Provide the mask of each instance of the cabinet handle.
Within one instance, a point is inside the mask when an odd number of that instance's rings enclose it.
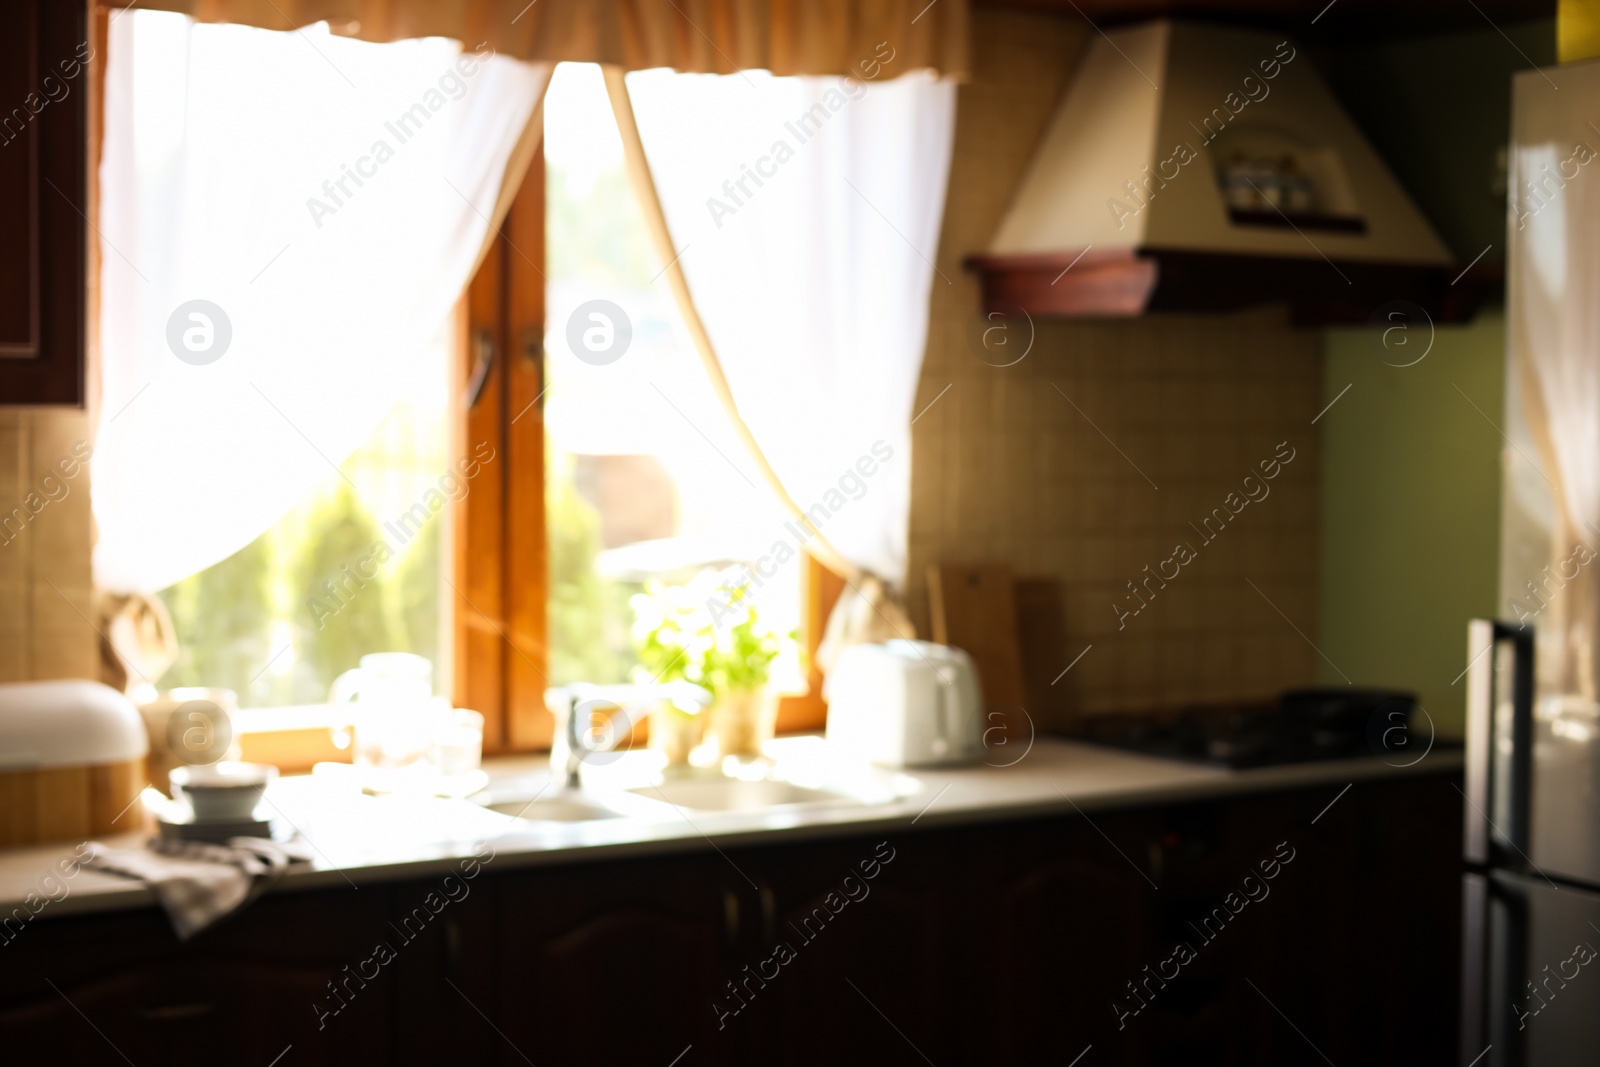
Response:
[[[215,1003],[202,1001],[143,1008],[137,1010],[135,1014],[141,1021],[160,1023],[176,1022],[209,1014],[215,1010]]]
[[[732,889],[724,889],[724,912],[726,937],[730,946],[737,945],[740,924],[740,904],[738,895]]]
[[[1469,653],[1473,655],[1468,668],[1467,764],[1465,770],[1465,795],[1471,808],[1465,816],[1464,855],[1470,863],[1514,866],[1526,872],[1528,863],[1531,760],[1533,746],[1534,660],[1533,630],[1507,622],[1474,620],[1469,623]],[[1498,644],[1508,641],[1514,649],[1509,682],[1511,744],[1508,757],[1496,749],[1499,684]],[[1488,813],[1506,811],[1501,826],[1492,825]],[[1502,759],[1509,760],[1503,768],[1499,764]]]
[[[776,940],[776,905],[775,894],[770,886],[763,884],[759,890],[759,900],[761,909],[762,931],[762,942],[764,946],[773,944]]]
[[[461,959],[462,954],[461,949],[462,940],[460,926],[456,916],[452,914],[446,917],[445,928],[446,966],[448,973],[458,977],[462,974]]]

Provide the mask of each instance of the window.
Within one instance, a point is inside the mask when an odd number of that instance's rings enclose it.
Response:
[[[435,663],[435,692],[449,692],[451,598],[442,578],[449,527],[446,505],[467,491],[468,483],[450,470],[448,412],[451,327],[436,336],[398,402],[370,438],[310,495],[246,548],[159,593],[172,616],[180,648],[178,658],[160,680],[162,687],[215,686],[233,689],[245,708],[322,703],[334,679],[368,652],[409,650]]]
[[[548,258],[546,505],[550,540],[549,669],[551,683],[639,681],[629,598],[652,580],[680,584],[705,568],[739,564],[764,552],[785,519],[730,428],[680,321],[628,184],[622,148],[598,65],[565,63],[557,66],[545,103]],[[756,590],[763,616],[781,632],[798,628],[801,582],[798,559]],[[789,661],[781,684],[796,689],[798,663]],[[584,350],[586,329],[601,331],[590,338],[605,351]]]
[[[235,554],[161,591],[178,631],[181,653],[159,684],[229,686],[262,724],[280,707],[324,702],[332,681],[367,652],[409,650],[433,661],[435,692],[485,714],[485,752],[538,749],[551,740],[544,693],[553,685],[638,679],[631,598],[651,580],[680,583],[706,568],[754,559],[785,520],[731,430],[680,322],[626,182],[620,144],[597,66],[561,64],[545,101],[546,137],[517,189],[505,192],[510,210],[424,364],[372,437],[265,533]],[[766,578],[759,592],[768,621],[815,636],[832,595],[819,597],[817,567],[801,562]],[[626,351],[609,363],[577,350],[594,300],[617,310],[605,325],[625,330]],[[789,693],[806,690],[793,656],[775,677]],[[469,486],[450,475],[458,461],[483,460]],[[810,711],[787,725],[820,726],[814,673]]]
[[[379,46],[334,36],[324,24],[295,33],[195,22],[175,13],[98,11],[94,23],[113,78],[95,104],[91,204],[101,269],[90,273],[102,358],[95,494],[97,573],[109,589],[158,589],[174,618],[182,649],[157,684],[227,686],[238,692],[249,722],[282,733],[328,721],[325,708],[283,715],[284,706],[326,701],[331,681],[370,652],[407,649],[431,659],[435,692],[488,713],[487,748],[538,744],[537,730],[510,735],[503,711],[512,674],[505,648],[536,677],[543,659],[542,420],[515,416],[535,397],[542,321],[542,169],[529,169],[527,128],[549,68],[471,52],[445,38],[418,38]],[[504,176],[532,207],[506,218],[507,237],[480,232]],[[476,352],[499,356],[482,392],[468,385]],[[506,462],[514,455],[535,491],[510,492]],[[508,266],[510,242],[529,260],[524,274]],[[205,334],[178,331],[200,317]],[[270,74],[270,95],[250,72]]]

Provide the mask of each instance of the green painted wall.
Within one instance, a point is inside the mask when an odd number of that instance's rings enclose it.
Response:
[[[1465,679],[1452,683],[1465,665],[1466,620],[1495,613],[1498,592],[1501,438],[1495,424],[1504,425],[1504,318],[1495,310],[1462,327],[1439,328],[1426,359],[1402,368],[1421,351],[1417,328],[1392,334],[1385,350],[1380,329],[1330,329],[1324,336],[1325,403],[1351,388],[1321,419],[1323,472],[1319,646],[1339,670],[1319,661],[1322,683],[1376,684],[1415,690],[1443,735],[1460,737],[1464,726]],[[1464,265],[1490,245],[1476,270],[1483,272],[1505,256],[1505,197],[1496,160],[1509,135],[1511,74],[1532,65],[1554,63],[1554,22],[1546,19],[1496,28],[1326,50],[1317,58],[1333,90]]]
[[[1426,325],[1390,335],[1386,350],[1379,330],[1338,329],[1325,332],[1324,393],[1327,402],[1351,386],[1322,418],[1322,522],[1319,644],[1324,655],[1356,684],[1393,686],[1415,691],[1442,734],[1460,737],[1464,722],[1465,680],[1451,684],[1463,667],[1467,619],[1493,615],[1497,593],[1501,438],[1494,424],[1503,424],[1504,318],[1493,311],[1462,327],[1440,327],[1425,358],[1411,366],[1391,366],[1415,360],[1426,340]],[[1320,660],[1322,684],[1343,684],[1339,672]]]

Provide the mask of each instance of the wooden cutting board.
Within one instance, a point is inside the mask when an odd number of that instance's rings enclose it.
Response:
[[[1015,593],[1011,571],[1005,565],[972,565],[938,564],[928,568],[930,619],[933,641],[965,650],[972,658],[979,673],[987,714],[999,714],[1003,718],[988,718],[987,725],[1027,730],[1024,723],[1015,721],[1023,709],[1025,693],[1021,662]]]

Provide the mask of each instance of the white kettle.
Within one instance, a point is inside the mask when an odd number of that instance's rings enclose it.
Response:
[[[824,684],[823,694],[829,705],[826,738],[831,744],[873,763],[894,767],[935,766],[975,762],[982,754],[983,703],[977,672],[970,657],[960,649],[923,641],[893,640],[884,643],[853,645],[842,650]]]

